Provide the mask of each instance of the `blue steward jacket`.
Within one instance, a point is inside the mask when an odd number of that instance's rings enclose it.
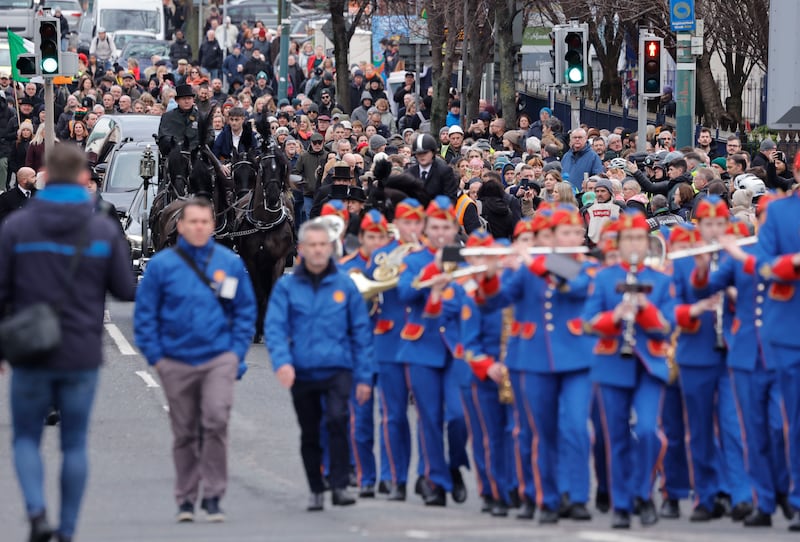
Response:
[[[236,354],[239,361],[243,361],[252,340],[256,317],[257,308],[250,278],[242,261],[235,253],[212,240],[202,247],[193,247],[180,236],[177,243],[196,263],[214,283],[220,284],[224,278],[229,277],[239,280],[235,296],[232,300],[223,300],[225,311],[211,289],[197,277],[185,261],[172,249],[159,251],[150,261],[137,291],[134,319],[135,341],[151,365],[165,357],[193,365],[205,363],[220,354],[230,351]]]
[[[345,271],[338,269],[332,261],[329,268],[316,287],[302,263],[293,274],[282,276],[275,285],[271,294],[264,327],[264,335],[274,369],[290,364],[294,367],[297,380],[304,381],[324,380],[341,370],[349,370],[353,372],[354,383],[372,385],[376,371],[372,341],[372,328],[365,303],[354,283]]]

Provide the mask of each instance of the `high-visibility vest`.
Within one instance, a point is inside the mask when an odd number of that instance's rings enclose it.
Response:
[[[470,204],[475,205],[477,212],[477,206],[475,202],[469,197],[467,193],[463,193],[457,200],[456,209],[456,215],[460,226],[463,227],[464,223],[464,216],[468,207]]]

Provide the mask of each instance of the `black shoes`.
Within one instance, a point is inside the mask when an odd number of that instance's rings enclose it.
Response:
[[[184,501],[179,507],[178,513],[176,518],[179,523],[186,523],[194,521],[194,504],[188,501]]]
[[[53,408],[52,407],[50,411],[47,415],[44,422],[46,426],[54,426],[58,424],[61,420],[60,411]]]
[[[789,501],[787,493],[777,492],[776,495],[776,504],[781,510],[784,516],[787,520],[791,520],[794,515],[794,511]]]
[[[422,487],[425,482],[425,478],[423,476],[419,476],[416,481],[415,484],[414,488],[415,494],[419,495],[423,495],[423,491]]]
[[[340,489],[332,489],[332,504],[335,506],[347,506],[352,505],[356,503],[356,498],[350,493],[348,489],[344,488]]]
[[[650,526],[655,525],[658,521],[658,515],[654,503],[652,499],[645,500],[641,502],[639,513],[642,526]]]
[[[392,483],[388,481],[380,481],[378,485],[378,489],[377,490],[378,494],[389,494],[391,490],[391,487]]]
[[[392,501],[406,501],[406,484],[395,484],[389,489],[387,500]]]
[[[727,494],[723,492],[719,492],[715,499],[714,508],[712,515],[714,519],[719,518],[725,516],[730,516],[732,512],[732,508],[731,497]]]
[[[457,503],[464,503],[467,499],[467,490],[462,476],[459,469],[451,469],[451,475],[453,487],[451,493],[453,500]]]
[[[492,509],[494,502],[493,498],[489,495],[482,495],[481,498],[482,500],[481,513],[490,513]]]
[[[213,498],[203,499],[201,503],[201,507],[206,513],[206,518],[208,522],[223,522],[225,519],[224,513],[219,505],[219,497],[215,497]]]
[[[510,508],[517,509],[521,507],[521,499],[518,488],[516,487],[509,491],[509,499],[508,503]]]
[[[349,473],[349,484],[348,482],[349,487],[358,488],[359,486],[358,476],[357,475],[355,469],[351,467]]]
[[[30,530],[29,542],[49,542],[51,539],[54,533],[47,520],[45,511],[36,516],[31,518],[30,517],[31,532]]]
[[[714,514],[704,505],[697,505],[694,509],[690,517],[690,522],[707,522],[714,518]]]
[[[501,501],[494,501],[491,508],[490,513],[492,517],[508,517],[508,505]]]
[[[533,501],[526,497],[525,496],[522,500],[519,513],[516,515],[517,519],[526,520],[531,520],[534,518],[536,510],[536,505]]]
[[[424,503],[427,506],[446,506],[446,493],[443,487],[435,486],[427,479],[423,479],[419,486]]]
[[[747,517],[743,521],[743,525],[746,527],[772,527],[772,521],[771,514],[764,513],[760,510],[756,509]]]
[[[734,522],[742,521],[748,517],[753,513],[753,507],[752,503],[748,502],[739,502],[731,511],[731,517]]]
[[[324,508],[324,493],[320,492],[321,493],[312,493],[309,499],[309,503],[307,507],[307,511],[322,511]]]
[[[570,513],[571,507],[571,502],[569,494],[565,492],[561,494],[558,512],[560,518],[568,518]]]
[[[579,503],[575,503],[570,506],[568,515],[566,517],[573,520],[580,521],[590,521],[592,517],[585,504]]]
[[[788,530],[794,532],[800,532],[800,510],[795,510],[793,515],[793,519],[791,520],[789,525]]]
[[[539,524],[554,524],[558,523],[560,514],[558,510],[553,510],[545,506],[543,506],[539,514]]]
[[[679,501],[676,499],[665,499],[662,503],[660,511],[660,517],[666,519],[678,519],[680,516],[680,510]]]
[[[375,485],[365,485],[361,487],[359,493],[359,498],[374,498],[376,493],[375,492]]]
[[[614,510],[612,518],[611,529],[629,529],[631,525],[630,514],[626,511],[618,510]]]
[[[596,494],[595,501],[595,508],[601,513],[606,514],[610,509],[610,498],[609,493],[605,492],[601,492],[598,490]]]

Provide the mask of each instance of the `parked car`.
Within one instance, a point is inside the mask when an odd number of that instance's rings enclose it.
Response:
[[[230,16],[232,24],[239,26],[243,20],[252,25],[257,21],[262,21],[267,28],[275,29],[278,24],[278,8],[277,3],[266,2],[262,0],[234,0],[228,4],[225,10],[225,15]],[[306,38],[308,34],[308,22],[315,19],[330,17],[326,13],[314,10],[309,10],[292,4],[291,11],[292,26],[290,34],[292,38]]]
[[[46,8],[51,8],[54,12],[56,8],[60,8],[63,16],[66,17],[70,31],[75,31],[78,27],[83,14],[80,2],[77,0],[46,0],[41,4]]]
[[[156,55],[167,62],[167,66],[171,68],[169,58],[170,42],[165,40],[139,39],[134,39],[126,43],[119,56],[118,61],[120,65],[125,66],[128,58],[133,57],[138,61],[139,69],[143,74],[145,69],[152,66],[151,56]]]
[[[156,144],[153,135],[157,134],[160,121],[160,116],[132,114],[128,115],[103,115],[97,122],[89,136],[85,149],[89,160],[92,165],[102,164],[108,161],[111,153],[119,144],[129,141],[151,143]]]
[[[102,186],[100,192],[104,199],[115,206],[120,217],[124,217],[128,215],[136,192],[142,183],[142,179],[138,176],[140,160],[148,144],[153,151],[156,162],[158,158],[158,150],[155,142],[150,143],[133,141],[125,141],[116,147],[110,155],[107,163],[95,168],[103,177]],[[157,171],[151,182],[158,185]]]
[[[71,28],[71,33],[73,36],[71,42],[76,48],[78,53],[82,53],[88,56],[94,31],[94,19],[90,13],[85,13],[81,18],[79,24],[76,29]]]

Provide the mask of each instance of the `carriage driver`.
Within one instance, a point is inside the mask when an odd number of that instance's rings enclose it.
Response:
[[[176,100],[178,107],[164,113],[161,119],[158,132],[158,147],[162,156],[166,156],[174,145],[181,145],[186,143],[190,152],[195,150],[201,145],[198,127],[198,123],[200,116],[194,102],[194,93],[191,85],[177,85],[176,90]]]

